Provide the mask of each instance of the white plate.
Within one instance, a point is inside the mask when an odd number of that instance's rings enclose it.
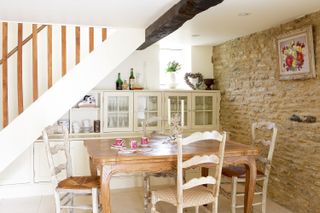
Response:
[[[138,148],[137,151],[142,152],[149,152],[153,150],[151,147],[144,147],[142,148]]]
[[[150,147],[150,145],[148,144],[140,144],[140,147]]]
[[[122,149],[124,147],[120,145],[116,145],[112,144],[111,147],[113,149]]]
[[[122,149],[117,152],[120,154],[129,154],[134,153],[138,150],[134,149]]]

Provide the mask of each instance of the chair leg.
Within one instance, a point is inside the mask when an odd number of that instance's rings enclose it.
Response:
[[[98,200],[98,189],[96,188],[92,188],[92,211],[93,213],[97,213],[99,212],[99,208],[98,205],[99,207]]]
[[[267,195],[267,191],[268,179],[266,179],[266,181],[265,179],[263,183],[262,196],[262,203],[261,207],[262,209],[262,213],[266,213],[266,207]]]
[[[181,204],[179,205],[178,203],[177,208],[177,213],[183,213],[183,208]]]
[[[73,193],[70,193],[71,198],[70,203],[71,206],[74,206],[74,197]],[[73,208],[69,208],[68,211],[68,213],[73,213],[74,211],[74,209]]]
[[[217,200],[213,203],[212,204],[212,213],[218,213],[218,200]]]
[[[60,194],[56,191],[54,191],[55,203],[55,212],[57,213],[61,213],[61,207]]]
[[[144,178],[143,176],[144,180],[144,209],[145,213],[147,212],[150,196],[150,176],[145,173],[143,174]]]
[[[195,206],[195,213],[199,213],[199,206]]]
[[[151,195],[151,202],[152,206],[151,209],[151,213],[157,213],[156,207],[156,203],[157,203],[156,199],[153,193]]]
[[[236,198],[237,190],[237,179],[239,178],[235,177],[232,177],[232,184],[231,199],[231,211],[232,213],[236,213],[236,209],[237,197]]]

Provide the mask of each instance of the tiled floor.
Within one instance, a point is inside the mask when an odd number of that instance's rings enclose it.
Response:
[[[0,212],[3,213],[54,213],[54,200],[53,196],[43,196],[41,197],[35,197],[14,199],[6,200],[7,199],[0,200]],[[143,190],[140,188],[133,189],[128,189],[116,190],[112,191],[111,195],[112,209],[112,213],[143,213]],[[291,213],[288,210],[269,200],[268,199],[267,212],[270,213]],[[229,200],[228,200],[221,196],[219,206],[219,213],[226,213],[230,212],[229,208],[230,204]],[[162,213],[175,213],[175,208],[167,204],[159,203],[160,205],[156,208]],[[194,212],[193,209],[187,209],[186,212],[190,213]],[[253,212],[260,212],[258,209]],[[86,212],[84,211],[74,211],[77,212]],[[84,201],[88,201],[87,199]],[[202,213],[203,211],[199,211]]]

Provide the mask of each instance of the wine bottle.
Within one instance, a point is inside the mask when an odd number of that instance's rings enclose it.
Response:
[[[116,90],[122,90],[123,81],[121,80],[120,73],[118,73],[118,79],[116,81]]]
[[[132,67],[130,71],[129,84],[129,88],[131,91],[134,87],[135,83],[135,78],[133,73],[133,69]]]

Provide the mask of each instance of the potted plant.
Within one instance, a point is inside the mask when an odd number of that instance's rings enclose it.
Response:
[[[170,61],[167,66],[166,71],[170,76],[170,81],[169,86],[171,89],[175,89],[177,84],[176,81],[176,71],[180,70],[181,69],[181,65],[178,62],[174,61]]]

